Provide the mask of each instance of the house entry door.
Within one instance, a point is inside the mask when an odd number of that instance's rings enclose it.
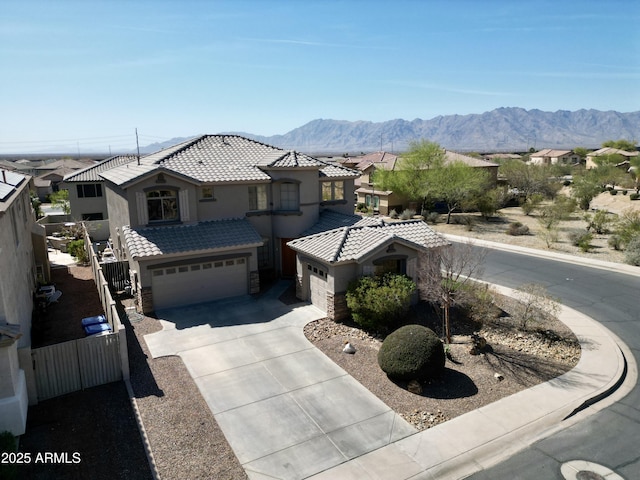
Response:
[[[296,273],[296,252],[285,244],[293,239],[292,238],[281,238],[281,275],[284,277],[295,277]]]

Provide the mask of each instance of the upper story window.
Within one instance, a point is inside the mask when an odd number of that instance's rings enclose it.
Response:
[[[209,187],[202,187],[200,190],[200,199],[203,200],[207,200],[211,201],[215,200],[213,187],[207,186]]]
[[[344,200],[344,181],[335,181],[331,182],[322,182],[322,201],[331,201]]]
[[[160,190],[154,190],[146,192],[148,218],[148,222],[178,221],[179,217],[177,197],[177,191],[173,190],[164,189]]]
[[[86,198],[101,197],[103,196],[102,191],[102,184],[78,184],[77,187],[77,194],[78,198]]]
[[[284,182],[280,184],[280,210],[289,210],[293,211],[299,209],[299,186],[297,183],[289,182]]]
[[[249,210],[267,210],[267,185],[256,185],[248,187],[249,201]]]

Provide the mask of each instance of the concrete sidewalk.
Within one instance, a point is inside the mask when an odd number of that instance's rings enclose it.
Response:
[[[612,332],[588,317],[564,305],[559,318],[574,331],[582,346],[582,353],[578,365],[566,374],[473,411],[312,477],[314,480],[335,479],[366,479],[387,480],[423,479],[427,480],[463,478],[501,461],[535,442],[581,419],[587,413],[594,413],[625,395],[636,382],[637,370],[631,352],[623,353],[627,348]],[[587,412],[580,410],[599,400],[603,400]],[[508,295],[512,289],[494,286],[501,293]],[[624,385],[618,385],[626,373]]]
[[[635,384],[637,370],[632,355],[623,355],[624,344],[603,326],[570,308],[562,307],[561,319],[575,332],[583,347],[579,364],[564,375],[419,433],[305,339],[303,329],[305,324],[324,315],[311,305],[285,306],[277,300],[280,291],[276,289],[257,301],[249,297],[159,312],[164,330],[144,337],[153,356],[180,355],[200,389],[234,451],[251,479],[294,479],[311,477],[315,479],[425,479],[462,478],[495,463],[581,417],[580,413],[573,415],[580,407],[616,391],[595,408],[610,404],[626,391],[618,385],[626,370],[628,382]],[[507,295],[510,289],[499,289]]]

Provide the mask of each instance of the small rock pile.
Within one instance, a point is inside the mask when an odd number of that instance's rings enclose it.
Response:
[[[415,409],[413,412],[407,413],[400,413],[399,415],[406,421],[414,426],[417,430],[421,431],[433,427],[450,419],[439,409],[435,412],[430,412]]]
[[[382,342],[382,339],[367,333],[359,328],[353,327],[324,318],[316,321],[311,322],[304,327],[304,333],[312,342],[315,341],[340,336],[345,342],[349,342],[355,345],[364,343],[368,344],[377,349],[379,349]]]
[[[509,332],[502,329],[493,329],[489,327],[485,327],[482,331],[482,336],[487,340],[488,344],[493,345],[499,344],[510,348],[514,350],[544,358],[556,360],[568,364],[574,365],[578,363],[581,353],[581,349],[579,343],[575,341],[567,340],[547,332]]]

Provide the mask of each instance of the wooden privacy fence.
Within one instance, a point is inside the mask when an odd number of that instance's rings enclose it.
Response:
[[[122,369],[120,355],[120,336],[116,334],[89,337],[31,350],[38,397],[38,401],[44,400],[83,389],[116,381],[122,379]]]

